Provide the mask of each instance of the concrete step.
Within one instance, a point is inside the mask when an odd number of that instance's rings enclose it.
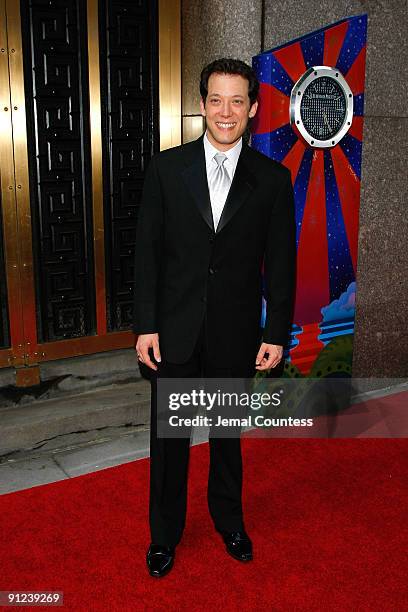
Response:
[[[66,440],[61,440],[61,447],[50,450],[41,449],[29,451],[24,454],[15,454],[3,459],[0,463],[0,495],[75,477],[89,473],[120,465],[149,456],[149,427],[112,428],[97,440],[83,442],[73,441],[71,445],[66,446]]]
[[[0,407],[28,404],[42,400],[66,396],[76,393],[88,391],[113,384],[126,384],[141,378],[134,349],[123,349],[41,363],[40,368],[41,381],[39,385],[23,388],[15,386],[15,368],[0,368]]]
[[[75,477],[144,458],[149,456],[150,428],[150,384],[142,378],[137,381],[121,386],[115,385],[69,396],[54,398],[16,407],[0,408],[0,495]],[[208,441],[208,431],[201,428],[193,432],[191,443],[198,444]]]
[[[114,384],[93,390],[21,405],[0,407],[0,460],[25,456],[30,452],[41,450],[47,451],[58,448],[64,448],[81,443],[114,437],[127,428],[145,428],[149,426],[150,406],[150,383],[140,378],[122,385]]]

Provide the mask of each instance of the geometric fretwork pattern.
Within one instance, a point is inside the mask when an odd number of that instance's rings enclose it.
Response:
[[[107,316],[109,330],[128,329],[131,325],[134,246],[138,206],[140,202],[145,170],[152,153],[158,149],[158,129],[156,84],[158,80],[157,59],[156,18],[157,10],[155,2],[150,0],[102,0],[100,4],[100,32],[103,142],[105,232]]]
[[[34,259],[39,341],[50,341],[89,335],[95,332],[95,315],[90,144],[86,10],[86,0],[22,0],[21,2],[28,138]]]

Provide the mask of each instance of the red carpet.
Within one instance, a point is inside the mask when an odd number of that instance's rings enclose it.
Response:
[[[150,578],[145,570],[145,552],[148,544],[147,513],[148,459],[68,480],[0,497],[1,534],[0,551],[0,590],[64,590],[64,609],[72,611],[197,610],[394,610],[407,609],[407,569],[408,441],[404,439],[319,440],[247,439],[243,441],[245,473],[245,504],[247,528],[254,542],[254,562],[244,565],[226,555],[222,541],[212,528],[206,505],[207,445],[193,447],[191,457],[188,522],[182,544],[178,547],[175,567],[169,575],[161,580]]]

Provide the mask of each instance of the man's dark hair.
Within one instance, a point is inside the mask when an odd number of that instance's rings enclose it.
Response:
[[[240,75],[249,81],[248,92],[251,105],[257,100],[259,89],[259,82],[253,69],[247,64],[241,60],[229,58],[221,58],[215,60],[203,68],[200,78],[200,94],[205,104],[208,93],[208,82],[210,75],[214,73]]]

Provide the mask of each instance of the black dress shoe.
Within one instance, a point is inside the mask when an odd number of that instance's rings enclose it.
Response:
[[[150,575],[154,577],[161,577],[167,574],[173,566],[175,554],[175,547],[164,546],[155,544],[150,544],[147,554],[146,560]]]
[[[253,559],[252,548],[252,543],[245,531],[238,531],[234,532],[222,532],[222,536],[224,541],[226,545],[226,549],[229,554],[236,559],[244,562],[249,561]]]

